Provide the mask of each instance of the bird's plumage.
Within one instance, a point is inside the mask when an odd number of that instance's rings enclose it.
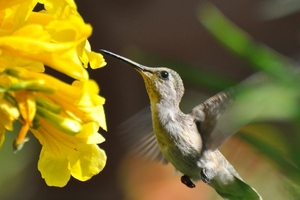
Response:
[[[241,128],[247,122],[227,124],[226,121],[227,116],[231,121],[235,116],[229,111],[234,105],[234,95],[240,87],[232,88],[224,92],[219,93],[192,109],[190,113],[184,114],[179,108],[179,104],[184,93],[184,89],[182,81],[179,75],[174,71],[170,69],[161,67],[157,68],[143,66],[130,60],[107,51],[102,51],[105,53],[126,62],[135,68],[142,75],[151,102],[151,116],[143,111],[127,121],[121,126],[123,134],[132,138],[131,145],[135,144],[135,150],[141,155],[165,162],[168,161],[179,171],[185,175],[182,178],[183,183],[190,187],[194,187],[194,185],[190,180],[202,180],[206,182],[211,186],[225,199],[245,199],[250,200],[261,199],[260,195],[252,187],[245,183],[232,166],[226,159],[217,149],[221,145],[233,134]],[[151,129],[151,117],[152,115],[152,122],[153,132]]]

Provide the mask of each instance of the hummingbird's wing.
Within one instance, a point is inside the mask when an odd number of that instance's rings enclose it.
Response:
[[[152,127],[152,120],[150,108],[147,107],[136,114],[124,122],[119,126],[119,131],[124,142],[128,149],[132,152],[138,156],[151,160],[155,160],[165,164],[168,163],[167,159],[163,155],[160,150]]]
[[[267,99],[275,95],[269,94],[267,89],[257,95],[250,95],[246,96],[244,91],[254,90],[255,91],[260,88],[272,86],[272,82],[270,78],[263,74],[255,74],[236,86],[228,89],[228,90],[218,93],[201,104],[192,109],[192,111],[188,114],[193,117],[196,124],[197,124],[198,130],[201,135],[203,140],[204,148],[208,150],[215,150],[227,140],[230,136],[234,134],[258,116],[261,116],[262,111],[267,105]]]
[[[226,115],[226,111],[228,110],[232,103],[232,96],[231,92],[221,92],[210,98],[203,103],[193,108],[190,114],[194,119],[194,120],[197,125],[198,130],[201,135],[203,142],[204,148],[208,150],[210,149],[213,150],[217,149],[226,139],[236,132],[233,127],[228,128],[223,130],[221,129],[223,124],[220,120],[222,115]],[[232,124],[226,124],[229,126]]]

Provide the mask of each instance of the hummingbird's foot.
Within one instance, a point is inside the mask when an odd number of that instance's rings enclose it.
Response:
[[[203,168],[201,170],[201,178],[204,183],[209,184],[210,182],[210,180],[207,175],[206,170],[207,169]]]
[[[187,187],[192,188],[196,187],[194,183],[192,182],[188,176],[184,175],[181,177],[181,182],[187,186]]]

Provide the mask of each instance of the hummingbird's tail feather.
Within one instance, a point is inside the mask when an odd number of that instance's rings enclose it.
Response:
[[[225,186],[226,188],[227,189],[221,188],[223,189],[215,189],[218,194],[225,199],[232,200],[262,200],[262,198],[255,189],[237,177],[234,176],[234,179],[229,184]],[[230,187],[230,191],[228,190]]]
[[[206,161],[207,165],[203,167],[207,176],[210,180],[210,183],[207,183],[212,187],[213,187],[220,196],[227,200],[262,200],[262,198],[254,188],[249,185],[245,182],[243,180],[236,171],[233,167],[217,149],[216,151],[208,151],[203,154]]]

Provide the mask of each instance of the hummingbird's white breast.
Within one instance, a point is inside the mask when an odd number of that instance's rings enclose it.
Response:
[[[172,163],[175,168],[182,173],[196,180],[201,178],[200,172],[199,161],[202,151],[202,142],[201,137],[197,130],[196,124],[188,117],[178,109],[170,108],[158,103],[152,110],[153,125],[155,134],[159,145],[160,149],[168,161]]]

